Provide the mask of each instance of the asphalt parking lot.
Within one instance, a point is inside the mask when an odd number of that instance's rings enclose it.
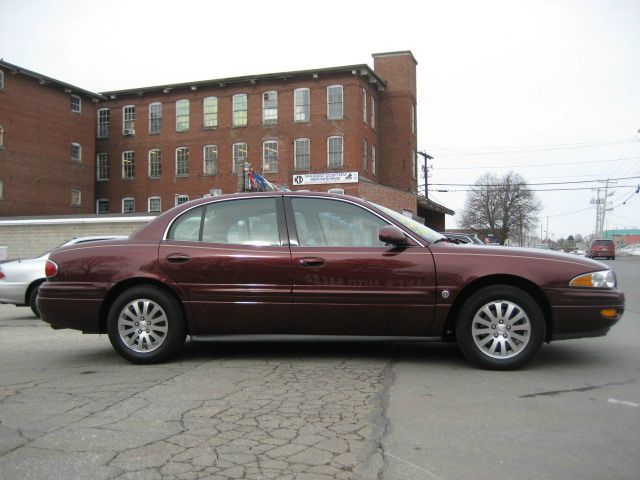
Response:
[[[153,366],[134,366],[121,359],[112,349],[106,336],[87,336],[75,331],[53,330],[33,317],[29,309],[0,305],[0,477],[4,479],[293,479],[305,480],[352,479],[638,479],[640,467],[640,257],[621,257],[611,263],[628,300],[624,318],[606,337],[558,342],[544,346],[540,356],[526,369],[515,372],[490,372],[471,368],[454,345],[426,343],[369,344],[350,343],[330,344],[286,343],[189,344],[176,362]]]

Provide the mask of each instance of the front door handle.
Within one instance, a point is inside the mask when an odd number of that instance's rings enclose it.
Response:
[[[166,260],[170,263],[179,264],[183,263],[187,263],[190,259],[191,258],[189,255],[181,253],[172,253],[167,255],[166,256]]]
[[[319,267],[323,266],[325,262],[325,258],[315,257],[305,257],[299,259],[299,263],[303,266],[308,267]]]

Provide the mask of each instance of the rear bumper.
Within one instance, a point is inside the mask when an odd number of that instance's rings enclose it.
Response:
[[[556,340],[576,338],[594,337],[606,335],[610,328],[618,322],[622,316],[625,306],[624,294],[619,290],[605,290],[575,289],[558,289],[547,292],[550,300],[553,319],[552,331],[550,336],[550,340]],[[615,318],[604,317],[600,311],[604,309],[615,309],[618,313]]]
[[[88,285],[81,289],[74,288],[68,284],[62,284],[45,282],[40,288],[38,303],[42,320],[50,324],[55,328],[67,328],[79,330],[85,333],[100,333],[100,316],[103,299],[103,287],[95,285]]]
[[[19,305],[25,305],[25,301],[26,291],[29,284],[24,282],[0,282],[0,303]]]

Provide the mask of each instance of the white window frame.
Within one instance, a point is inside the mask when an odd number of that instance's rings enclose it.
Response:
[[[123,197],[121,201],[121,212],[124,213],[135,213],[135,198],[133,197]],[[128,201],[132,202],[132,204],[133,208],[131,212],[125,212],[125,202],[130,202]]]
[[[344,90],[343,85],[331,85],[326,88],[327,102],[327,119],[331,120],[335,120],[342,119],[344,115]],[[331,102],[331,93],[332,89],[340,89],[340,102]],[[340,106],[340,112],[335,115],[331,113],[332,108],[335,104]]]
[[[122,152],[122,179],[135,179],[135,152],[131,150],[127,150]],[[131,160],[130,168],[127,168],[127,164],[125,163],[127,160]],[[130,170],[132,174],[131,176],[127,176],[127,170]],[[124,158],[129,155],[127,154],[131,154],[131,158]]]
[[[185,203],[189,201],[189,197],[188,195],[180,194],[176,194],[175,197],[175,206],[177,206],[183,203]]]
[[[97,154],[96,159],[96,181],[108,181],[110,176],[109,153],[103,152]]]
[[[376,146],[373,144],[371,144],[371,173],[375,175],[377,175],[377,166],[376,161],[377,163],[376,154]]]
[[[244,93],[232,95],[232,127],[244,127],[248,125],[248,95]],[[240,107],[244,106],[244,109],[237,109],[236,100],[239,100],[244,99],[244,105],[237,105]]]
[[[131,134],[135,134],[135,129],[136,109],[135,105],[127,105],[122,107],[122,132],[124,136],[126,130],[131,131]]]
[[[71,190],[71,204],[69,204],[73,207],[81,207],[82,205],[82,190],[78,188],[74,188],[72,189]]]
[[[363,86],[362,91],[362,97],[363,117],[363,121],[366,125],[368,122],[368,114],[367,109],[368,97],[366,89]]]
[[[212,96],[203,99],[203,128],[208,129],[213,129],[218,127],[218,97]],[[209,108],[213,111],[208,111]]]
[[[80,143],[76,142],[72,142],[71,145],[71,161],[75,163],[82,163],[82,147]],[[74,148],[77,148],[77,159],[74,155]]]
[[[245,142],[237,142],[232,145],[232,173],[235,174],[236,172],[236,164],[238,159],[244,157],[245,163],[248,159],[248,144]],[[244,144],[244,151],[239,148]],[[243,156],[238,154],[244,152]]]
[[[162,174],[162,153],[161,149],[150,149],[148,152],[148,178],[161,178]],[[157,172],[153,171],[157,169]],[[155,156],[156,158],[151,159]]]
[[[417,178],[417,165],[416,150],[412,148],[412,156],[411,161],[412,173],[412,177],[415,181]]]
[[[81,113],[82,111],[82,100],[80,96],[71,93],[70,98],[70,107],[72,112],[77,113]],[[76,106],[77,103],[77,108]]]
[[[187,99],[180,99],[175,102],[176,132],[185,132],[189,131],[190,127],[190,101]]]
[[[102,108],[97,110],[97,138],[109,138],[110,122],[110,108]]]
[[[278,172],[279,162],[279,142],[276,140],[268,140],[263,142],[263,160],[262,165],[264,173],[274,173]],[[273,148],[273,144],[275,144],[275,151]],[[269,159],[267,158],[269,155]]]
[[[371,98],[371,110],[370,115],[371,113],[371,118],[370,125],[372,129],[376,129],[376,103],[375,99],[372,95]]]
[[[415,136],[416,130],[416,109],[414,104],[412,104],[411,107],[411,131]]]
[[[333,169],[334,168],[342,168],[344,165],[344,136],[331,136],[327,138],[327,168]],[[340,152],[339,164],[336,164],[334,160],[332,160],[332,156],[339,152],[331,151],[332,140],[335,140],[339,138],[341,147]]]
[[[96,200],[96,214],[108,214],[109,212],[109,199],[105,198],[100,198]],[[106,202],[107,208],[106,207],[106,212],[102,213],[100,211],[100,205],[101,201],[102,203]]]
[[[278,119],[278,91],[267,91],[262,94],[262,122],[265,124],[272,124],[277,123]]]
[[[0,149],[4,148],[4,128],[1,124],[0,127]]]
[[[0,69],[0,90],[3,90],[4,88],[4,79],[5,81],[4,75],[4,71]]]
[[[161,102],[153,102],[149,104],[149,133],[153,134],[157,134],[161,133],[162,129],[163,117],[163,106]]]
[[[189,174],[189,147],[186,146],[176,147],[175,154],[175,177],[187,177]]]
[[[217,175],[218,171],[218,146],[213,144],[203,146],[203,175]],[[209,156],[212,155],[212,157]]]
[[[311,103],[310,88],[299,88],[294,90],[294,122],[309,122],[311,117]],[[298,103],[298,99],[297,96],[298,92],[301,93],[306,92],[306,97],[307,103]]]
[[[159,196],[152,196],[148,197],[148,213],[162,212],[161,203],[161,197]],[[158,208],[152,210],[152,200],[153,202],[157,201],[158,203]]]
[[[311,142],[309,138],[298,138],[294,140],[294,170],[299,171],[309,171],[311,164]],[[307,150],[306,155],[308,162],[308,166],[300,166],[299,161],[298,142],[305,142],[307,146]]]
[[[368,161],[368,157],[369,143],[367,138],[363,138],[363,143],[362,141],[363,147],[363,158],[362,156],[363,162],[363,169],[364,171],[368,171],[368,166],[369,168]]]

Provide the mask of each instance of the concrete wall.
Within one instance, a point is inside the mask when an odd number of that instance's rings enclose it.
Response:
[[[93,217],[77,218],[50,218],[10,220],[0,220],[0,246],[7,246],[7,259],[28,258],[38,256],[71,239],[77,237],[107,234],[120,235],[128,235],[149,221],[152,217],[147,216],[143,217],[125,217],[97,218]]]

